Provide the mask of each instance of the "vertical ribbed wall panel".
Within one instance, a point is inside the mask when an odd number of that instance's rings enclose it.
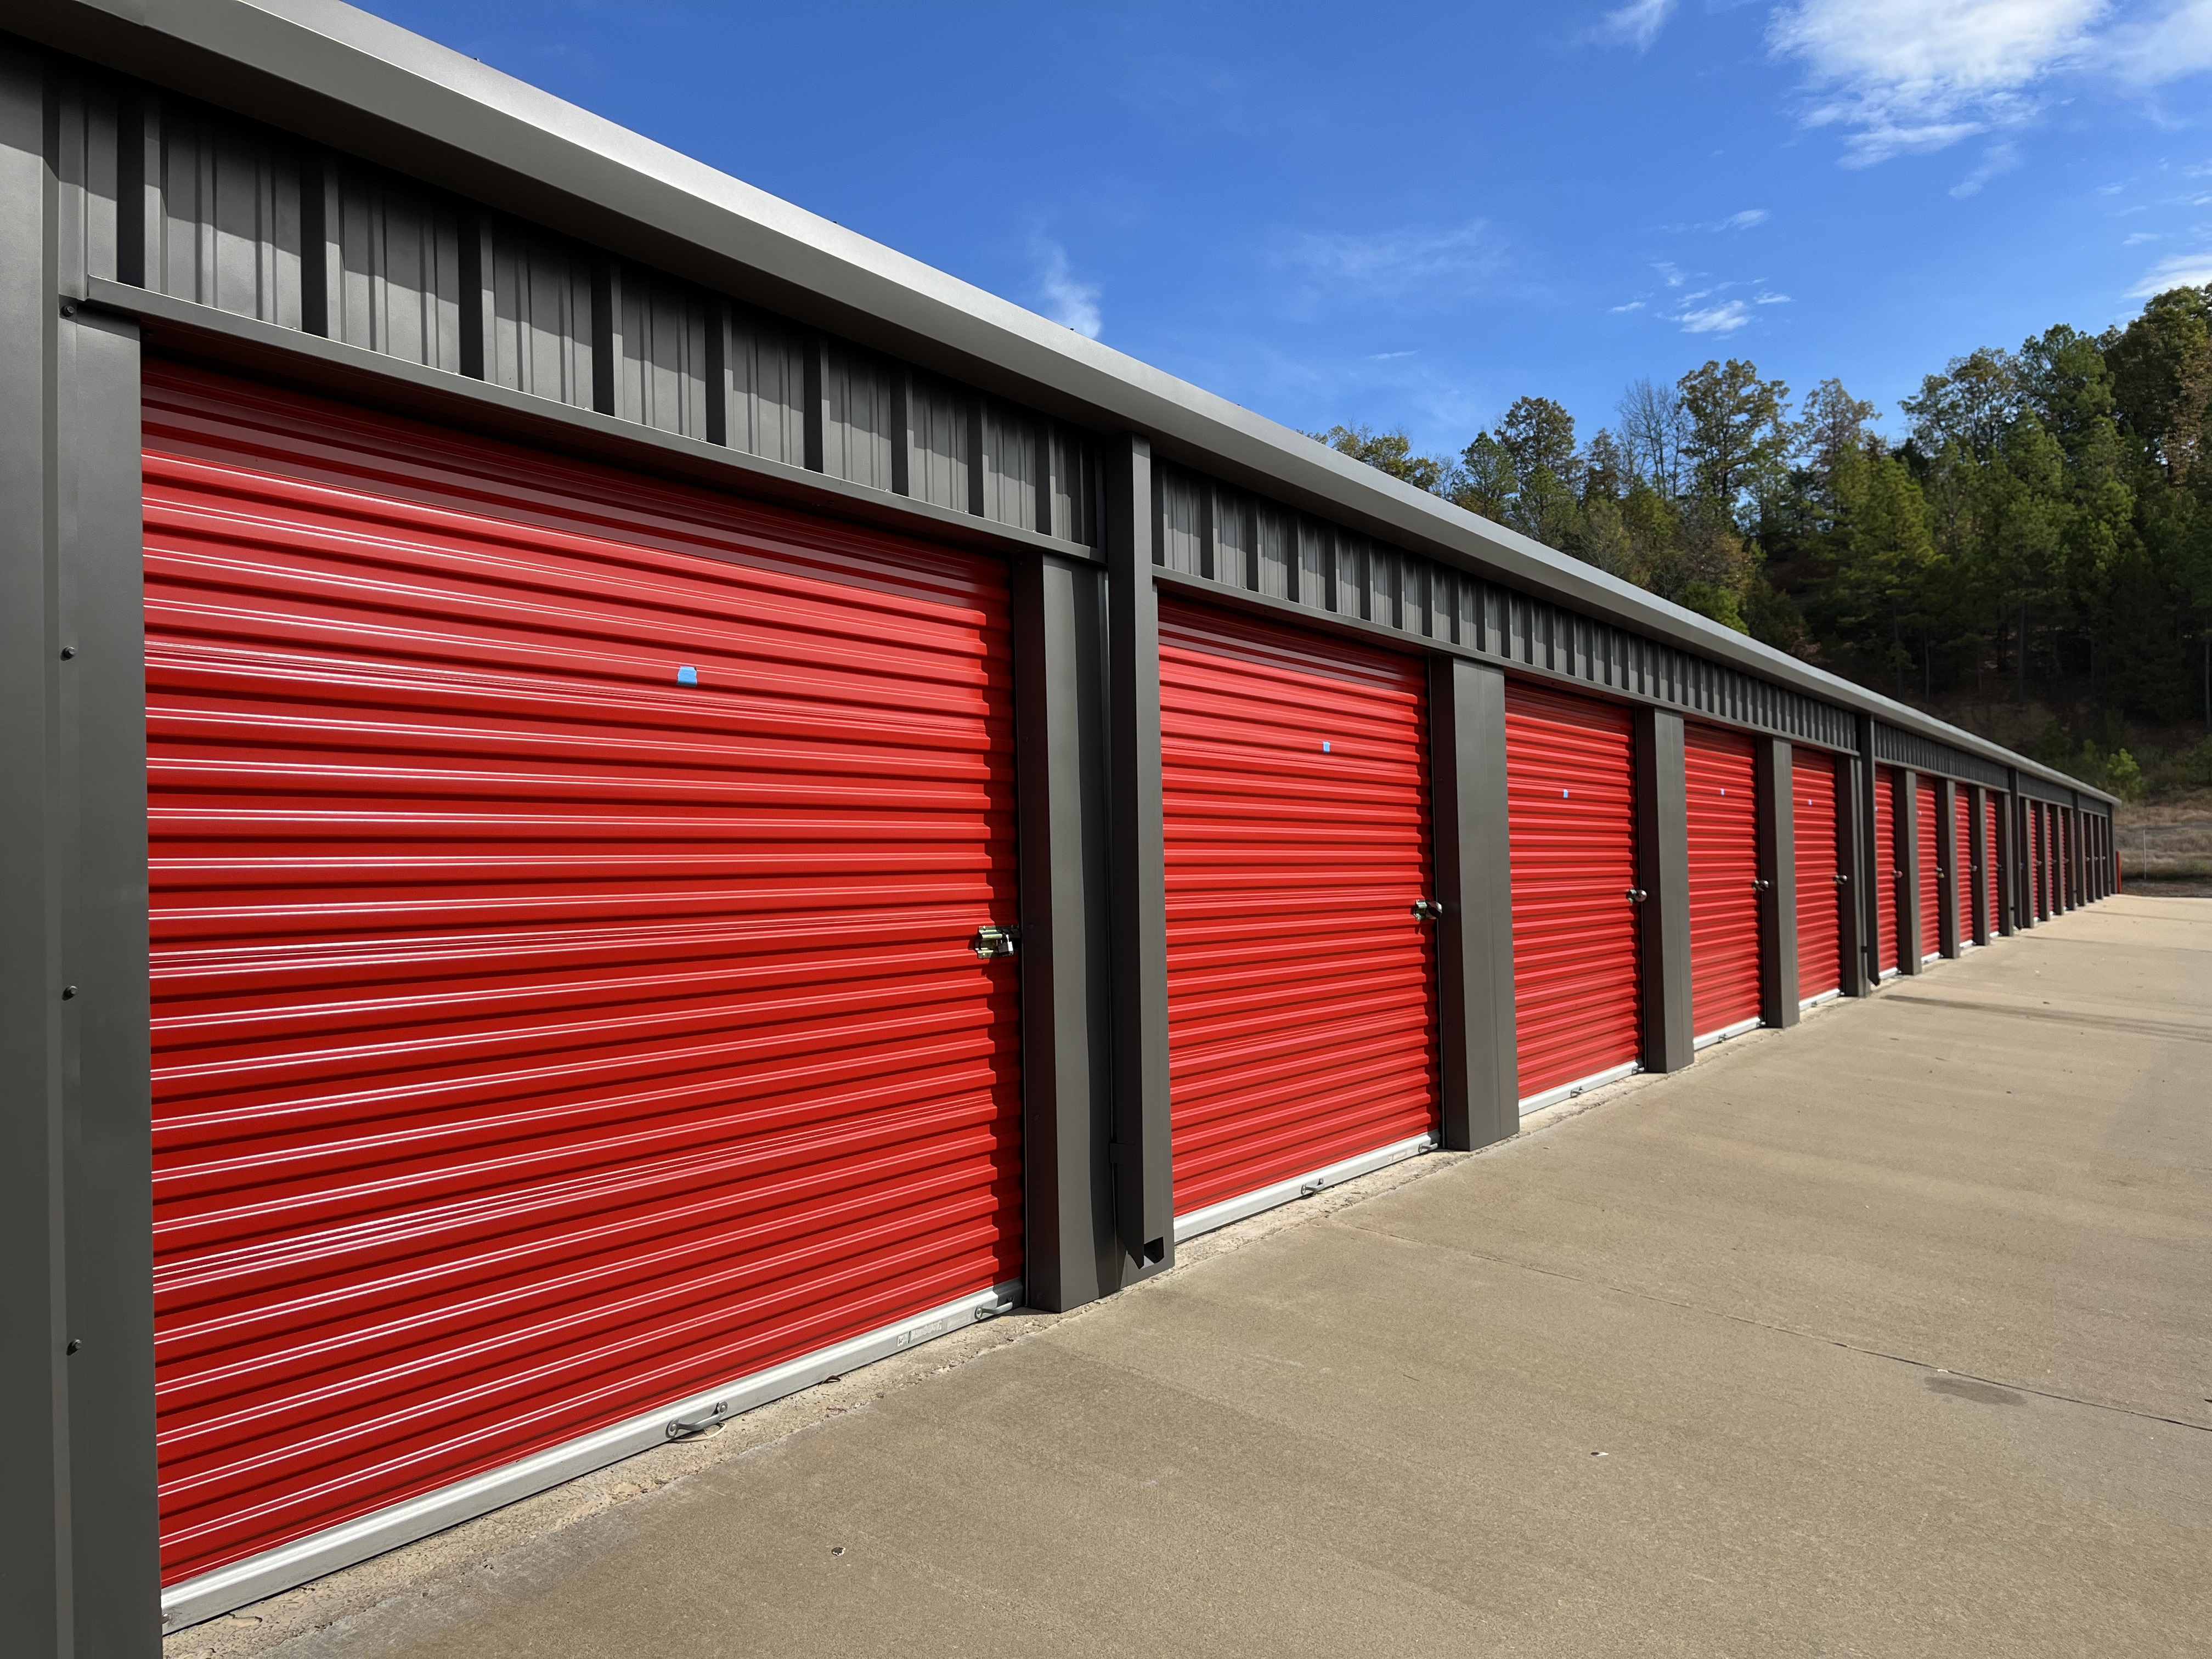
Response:
[[[1820,750],[1796,746],[1791,752],[1790,778],[1800,1000],[1809,1000],[1838,989],[1842,982],[1841,944],[1841,906],[1849,884],[1838,882],[1840,872],[1838,808],[1838,769],[1835,757]]]
[[[58,72],[52,80],[56,122],[52,160],[57,191],[55,234],[62,280],[70,282],[72,264],[81,274],[113,279],[118,276],[118,253],[120,125],[118,91],[105,77],[85,78]],[[135,205],[143,216],[143,201]]]
[[[592,394],[593,290],[591,255],[581,246],[501,218],[490,227],[490,334],[486,343],[484,372],[489,383],[575,407],[590,408]]]
[[[662,431],[704,441],[708,430],[709,325],[720,327],[719,307],[710,310],[706,294],[691,286],[625,263],[621,281],[620,361],[617,366],[617,416]]]
[[[727,398],[726,441],[730,448],[794,467],[804,466],[805,457],[805,345],[795,331],[746,307],[728,307],[725,354]]]
[[[1256,588],[1262,595],[1280,599],[1295,599],[1298,572],[1297,556],[1297,527],[1294,515],[1285,509],[1262,503],[1256,507],[1254,521],[1254,555],[1257,577]]]
[[[331,298],[331,335],[344,343],[425,366],[459,373],[461,365],[459,216],[452,199],[379,169],[347,162],[337,169],[333,235],[339,256],[337,293]]]
[[[1041,422],[1024,412],[994,399],[983,399],[981,419],[982,516],[995,522],[1050,534],[1048,501],[1040,514],[1043,462]]]
[[[1039,526],[1054,538],[1085,546],[1096,545],[1095,496],[1092,477],[1096,457],[1091,442],[1082,433],[1054,422],[1048,428],[1049,494],[1049,524]]]
[[[868,353],[833,343],[826,351],[823,450],[824,471],[829,475],[870,489],[889,491],[894,488],[894,445],[901,439],[895,430],[890,367]]]
[[[1206,559],[1207,488],[1190,473],[1162,465],[1153,470],[1158,511],[1154,561],[1167,569],[1191,575],[1210,575]]]
[[[911,375],[908,388],[908,430],[900,439],[908,445],[907,494],[912,498],[962,513],[969,510],[971,482],[969,400],[967,395],[945,381],[917,372]]]
[[[1256,567],[1253,545],[1253,501],[1245,493],[1215,485],[1212,494],[1213,579],[1231,586],[1251,590],[1255,585]]]
[[[301,173],[297,146],[264,130],[178,100],[147,96],[143,126],[149,152],[147,177],[156,187],[159,204],[145,251],[147,286],[170,295],[285,327],[301,327]]]

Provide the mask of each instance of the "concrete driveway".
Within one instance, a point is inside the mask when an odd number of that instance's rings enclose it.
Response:
[[[1073,1316],[1012,1316],[784,1402],[703,1447],[672,1448],[170,1641],[172,1656],[768,1656],[1313,1655],[2171,1656],[2212,1652],[2212,900],[2120,898],[1808,1019],[1800,1031],[1731,1041],[1676,1078],[1634,1082],[1491,1153],[1431,1157],[1192,1245],[1174,1273]]]

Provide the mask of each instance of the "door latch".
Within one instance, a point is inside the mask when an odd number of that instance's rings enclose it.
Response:
[[[1850,878],[1848,873],[1837,872],[1833,876],[1833,882],[1838,887],[1850,884]]]
[[[970,947],[980,959],[988,960],[1014,955],[1019,935],[1019,927],[986,925],[980,927],[970,942]]]
[[[1754,891],[1763,893],[1771,890],[1772,884],[1771,879],[1762,878],[1754,878],[1752,884]]]
[[[1645,902],[1649,896],[1646,890],[1639,887],[1632,887],[1626,890],[1626,897],[1629,902],[1640,904]]]
[[[1414,901],[1411,907],[1412,914],[1416,919],[1425,921],[1436,921],[1443,918],[1443,908],[1440,902],[1432,900],[1423,899]]]

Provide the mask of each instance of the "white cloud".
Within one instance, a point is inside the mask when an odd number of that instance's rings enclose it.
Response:
[[[2131,246],[2163,240],[2161,234],[2145,232],[2138,232],[2130,234],[2124,240],[2122,246]]]
[[[1334,289],[1352,289],[1365,297],[1403,298],[1422,291],[1440,289],[1464,289],[1495,266],[1498,258],[1483,222],[1478,221],[1443,231],[1409,228],[1369,234],[1308,234],[1297,239],[1289,251],[1288,262],[1303,271],[1310,281]]]
[[[2212,246],[2196,252],[2168,257],[2151,267],[2135,287],[2127,291],[2126,298],[2142,299],[2176,287],[2199,287],[2212,283]]]
[[[1412,357],[1417,355],[1413,349],[1402,350],[1368,355],[1367,362],[1384,362]]]
[[[1727,334],[1747,325],[1752,319],[1749,309],[1741,301],[1729,301],[1717,306],[1686,312],[1675,318],[1683,326],[1683,331],[1694,334]]]
[[[1065,249],[1058,243],[1040,236],[1033,245],[1039,264],[1037,283],[1045,316],[1088,337],[1097,339],[1103,325],[1100,304],[1103,291],[1098,284],[1079,281],[1073,276]]]
[[[1750,228],[1764,222],[1771,216],[1767,210],[1761,209],[1748,209],[1738,212],[1717,222],[1707,228],[1715,231],[1733,231]]]
[[[1619,314],[1636,312],[1645,308],[1646,301],[1639,300],[1609,307],[1609,314]]]
[[[1759,293],[1754,296],[1754,303],[1760,306],[1791,303],[1791,296],[1776,292],[1768,291]]]
[[[2021,161],[2016,147],[2009,142],[1993,144],[1985,149],[1980,164],[1952,188],[1949,193],[1954,198],[1962,199],[1977,194],[1990,180],[2019,167]]]
[[[2159,85],[2212,68],[2212,0],[2178,0],[2155,18],[2125,22],[2114,27],[2100,44],[2099,57],[2103,64],[2124,81],[2138,88]]]
[[[2055,69],[2082,59],[2091,44],[2089,29],[2106,13],[2106,0],[1802,0],[1775,13],[1768,38],[1773,52],[1803,62],[1818,97],[1805,117],[1810,125],[1847,128],[1844,166],[1869,166],[1903,154],[1938,150],[1972,135],[2024,119],[2032,109],[2028,91]]]
[[[1597,44],[1629,46],[1639,52],[1650,48],[1674,9],[1675,0],[1632,0],[1630,3],[1606,14],[1584,38]]]
[[[1652,267],[1668,288],[1678,288],[1683,285],[1686,278],[1680,270],[1670,262],[1659,262]]]

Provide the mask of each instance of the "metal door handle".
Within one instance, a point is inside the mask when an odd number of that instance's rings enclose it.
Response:
[[[1443,914],[1443,908],[1439,902],[1425,899],[1414,901],[1411,907],[1412,915],[1418,920],[1428,921],[1440,920]]]
[[[1752,884],[1754,891],[1764,893],[1771,890],[1772,884],[1770,878],[1754,878]]]
[[[988,960],[1015,955],[1019,927],[985,925],[978,929],[969,945],[979,958]]]
[[[1648,897],[1647,890],[1639,888],[1631,888],[1626,890],[1626,896],[1629,902],[1639,904],[1645,902]]]
[[[1835,872],[1832,878],[1834,884],[1838,886],[1849,884],[1851,878],[1845,872]]]

